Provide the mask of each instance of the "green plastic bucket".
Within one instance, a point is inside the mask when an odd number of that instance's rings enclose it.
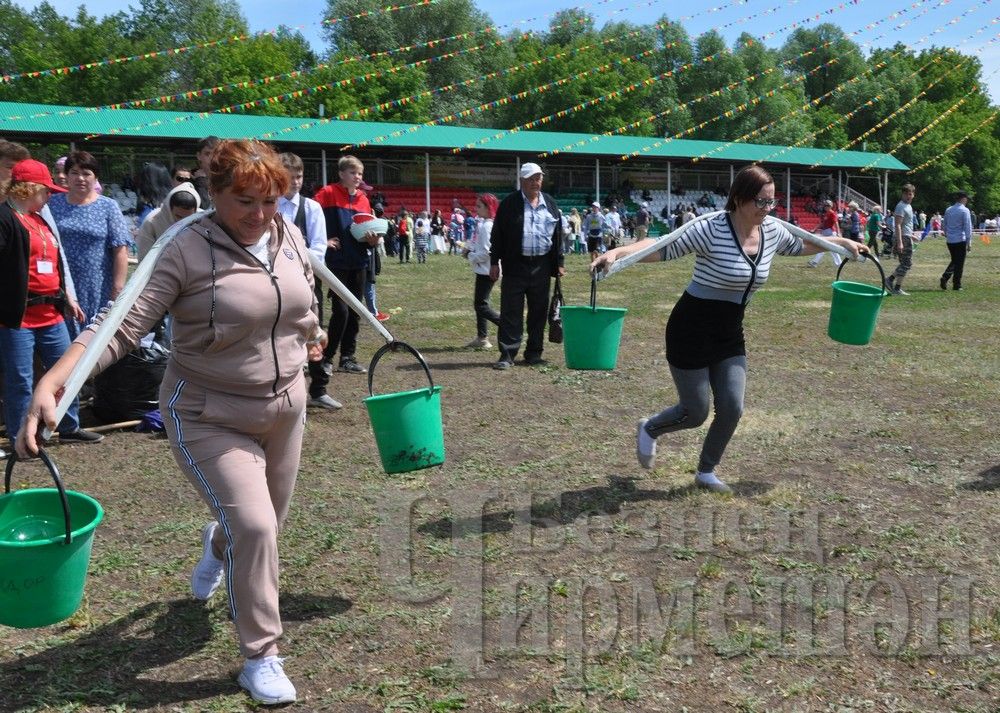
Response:
[[[585,370],[613,370],[616,366],[624,320],[627,309],[617,308],[597,307],[597,280],[595,276],[591,281],[590,306],[563,306],[561,310],[563,329],[563,341],[565,361],[567,368]]]
[[[441,387],[434,385],[428,365],[418,351],[404,342],[391,341],[376,352],[369,367],[368,378],[369,397],[364,400],[367,409],[383,468],[389,474],[413,471],[445,463],[445,454],[440,395]],[[373,381],[376,365],[381,358],[388,351],[408,350],[421,363],[430,384],[428,388],[378,395],[373,392]]]
[[[844,260],[838,269],[837,278],[832,285],[833,293],[827,333],[831,339],[845,344],[858,345],[865,345],[869,343],[874,333],[881,304],[886,295],[884,270],[878,260],[869,254],[868,259],[872,261],[878,269],[882,279],[880,286],[872,286],[867,284],[840,280],[840,274],[848,261]]]
[[[56,488],[30,489],[10,492],[11,475],[16,458],[12,453],[5,470],[5,494],[0,497],[0,624],[20,628],[42,627],[64,620],[76,612],[82,600],[92,546],[94,530],[103,518],[103,509],[97,501],[87,495],[65,489],[54,464],[44,452],[38,453],[55,481]]]

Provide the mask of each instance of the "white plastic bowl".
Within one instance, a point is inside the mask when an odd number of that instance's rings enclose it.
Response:
[[[350,230],[352,234],[358,242],[363,242],[366,235],[370,232],[374,232],[380,236],[384,236],[388,229],[388,221],[382,218],[378,218],[369,214],[355,214]],[[366,218],[359,222],[361,218]]]

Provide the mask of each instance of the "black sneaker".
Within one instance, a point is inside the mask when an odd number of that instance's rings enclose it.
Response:
[[[548,361],[541,357],[532,357],[528,358],[525,358],[523,363],[527,366],[543,366],[548,364]]]
[[[78,428],[74,431],[65,433],[59,433],[59,438],[60,442],[69,443],[98,443],[104,439],[104,435]]]
[[[946,290],[947,286],[948,278],[944,277],[941,277],[939,283],[941,291],[942,290]]]
[[[344,359],[340,364],[337,371],[343,372],[361,374],[367,373],[367,369],[359,364],[353,359]]]

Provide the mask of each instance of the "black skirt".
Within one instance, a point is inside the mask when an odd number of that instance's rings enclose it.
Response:
[[[746,355],[743,327],[745,305],[719,300],[706,299],[695,297],[685,291],[673,309],[666,327],[666,354],[669,365],[682,369],[694,369],[705,368],[729,358]]]

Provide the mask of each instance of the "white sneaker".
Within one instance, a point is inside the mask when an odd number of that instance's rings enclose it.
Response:
[[[700,472],[696,472],[695,481],[697,486],[710,490],[717,493],[732,493],[731,488],[716,476],[714,471],[706,473]]]
[[[239,685],[247,691],[254,700],[266,704],[278,704],[294,702],[296,698],[296,690],[283,671],[283,659],[273,656],[269,656],[258,659],[247,659],[243,669],[238,678]]]
[[[193,570],[191,577],[191,587],[194,598],[204,601],[210,599],[222,583],[224,572],[222,560],[215,557],[212,550],[212,540],[219,525],[215,520],[205,526],[202,531],[203,553],[202,557]]]
[[[313,406],[329,410],[337,410],[342,408],[342,404],[325,393],[318,397],[310,398],[307,402],[309,406]]]
[[[647,431],[645,427],[648,419],[644,418],[639,420],[637,425],[636,448],[636,453],[637,459],[641,467],[645,469],[651,469],[655,466],[656,448],[656,439],[651,436]]]
[[[466,348],[479,349],[491,349],[493,346],[487,337],[479,338],[478,337],[466,345]]]

